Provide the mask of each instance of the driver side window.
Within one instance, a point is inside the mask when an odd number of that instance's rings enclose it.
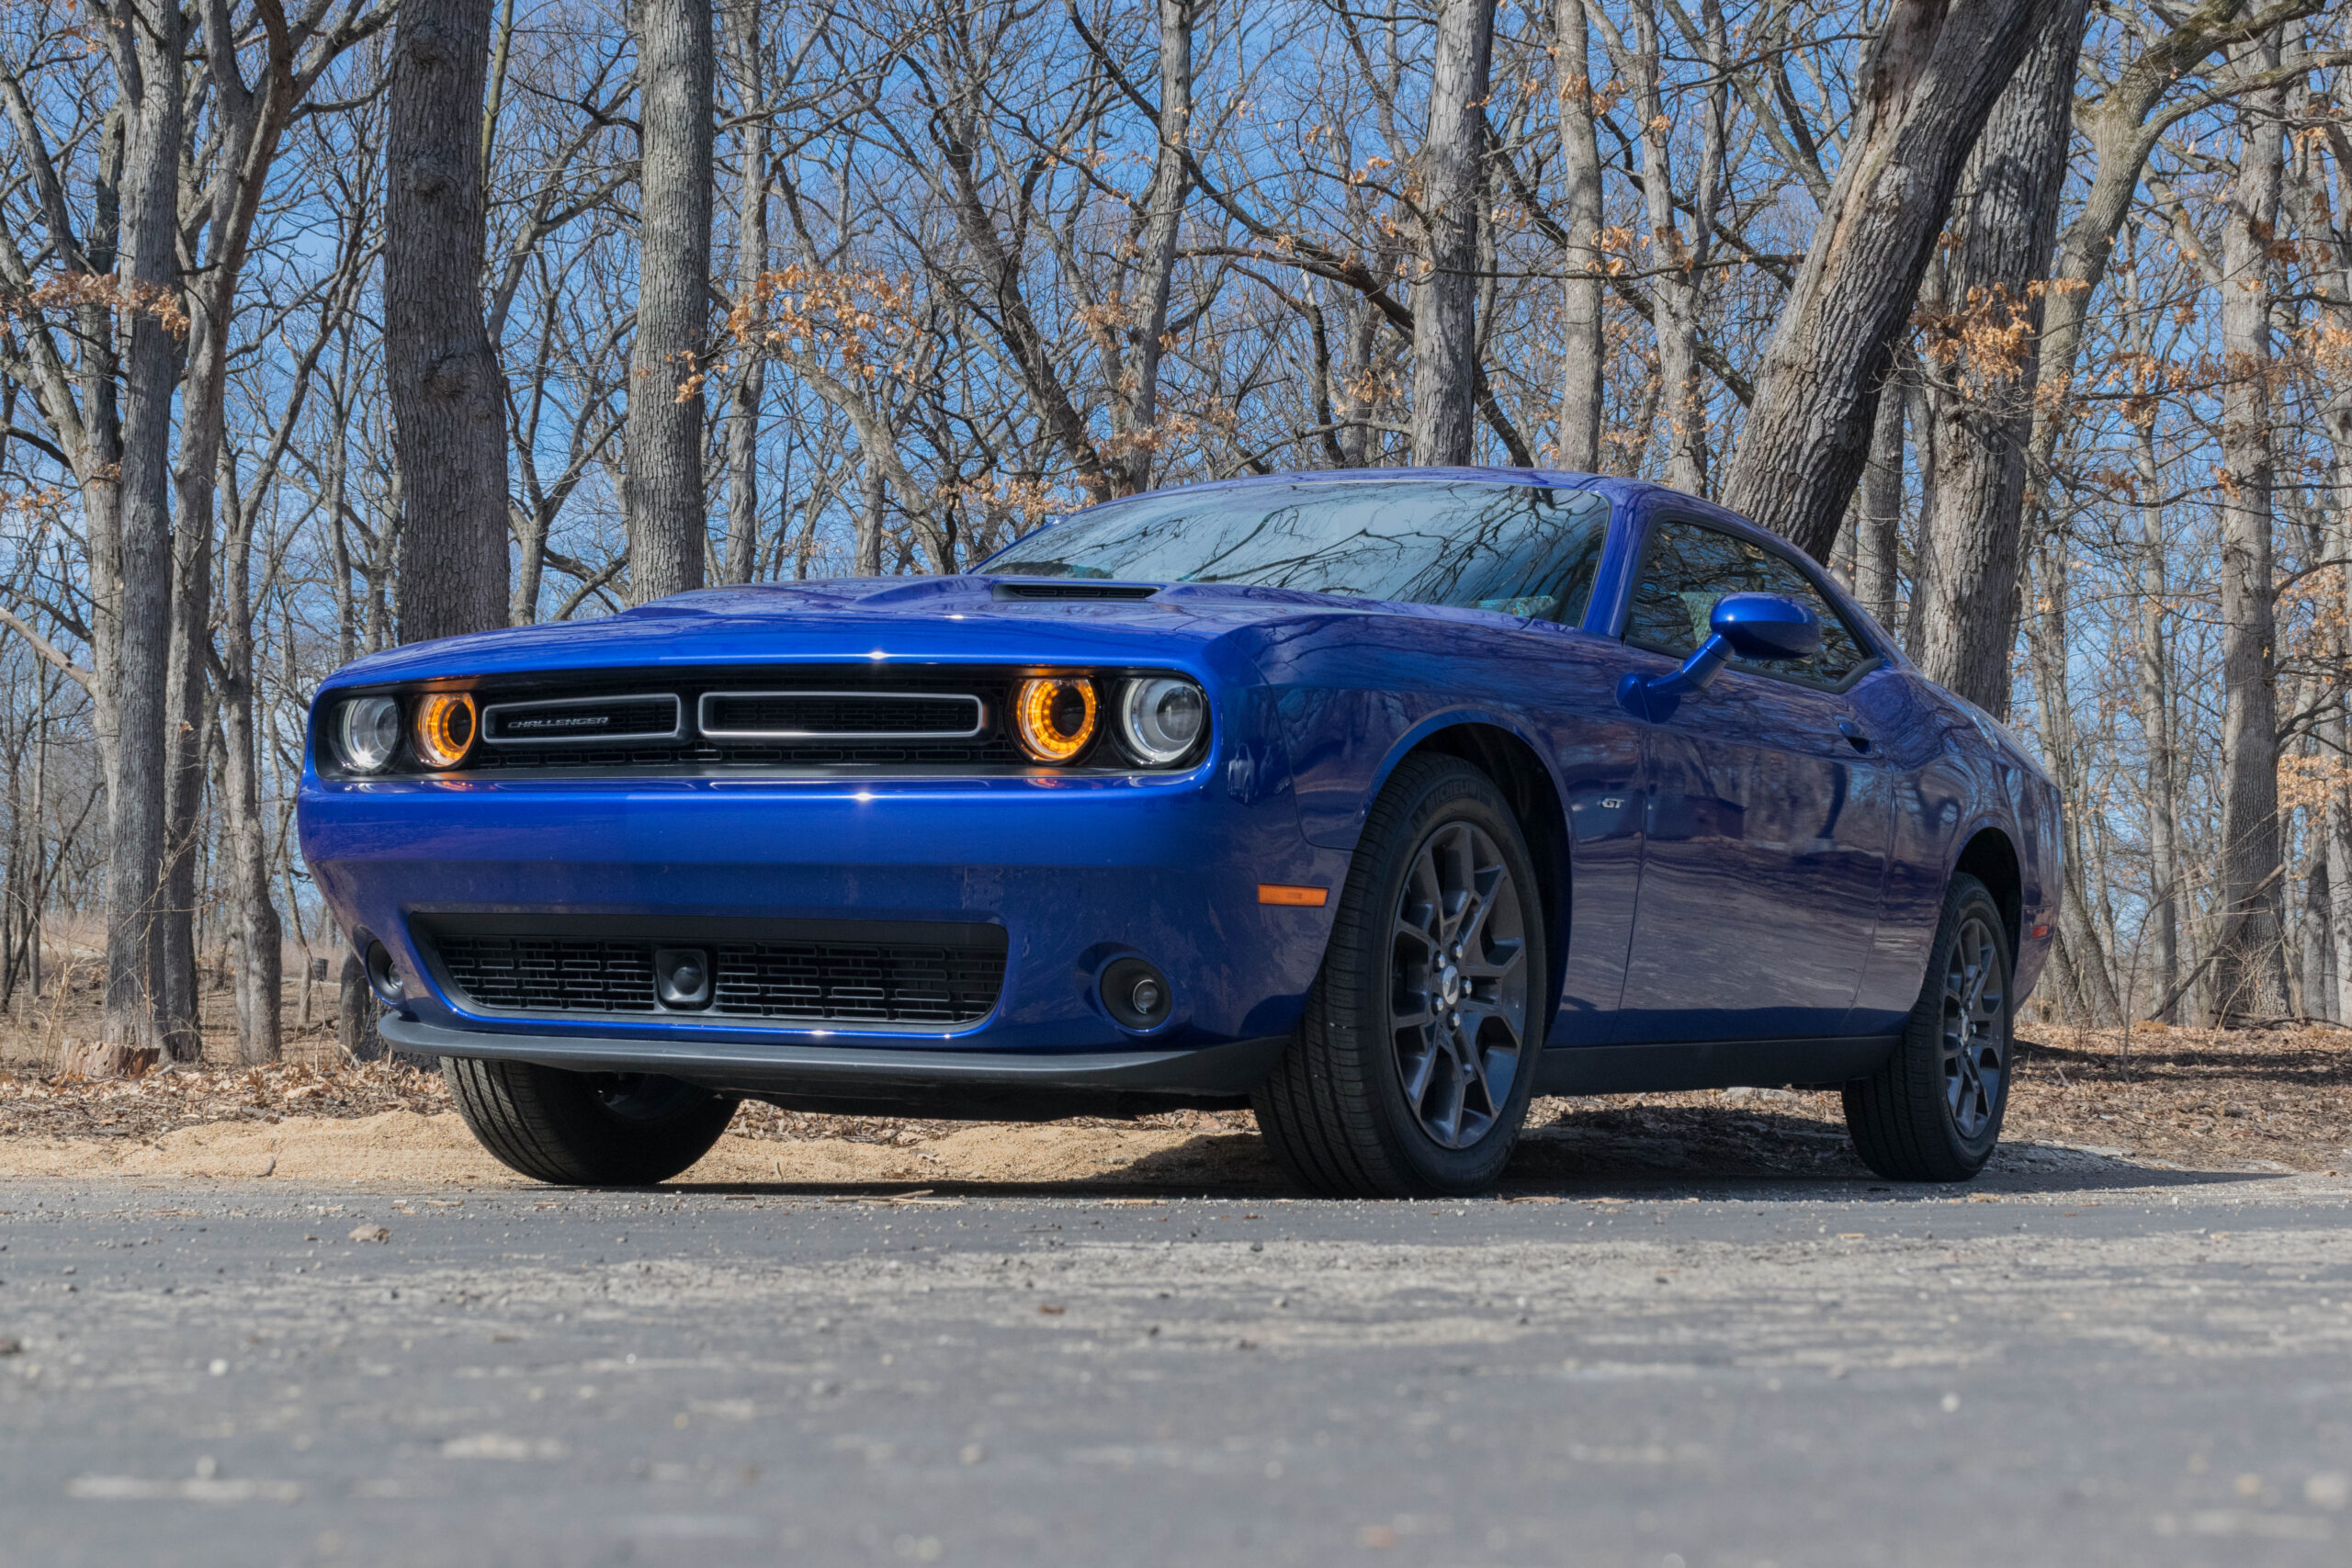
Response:
[[[1715,528],[1671,520],[1654,526],[1634,589],[1625,634],[1627,642],[1680,660],[1688,658],[1710,636],[1710,619],[1716,602],[1730,592],[1765,592],[1792,599],[1812,608],[1822,627],[1823,642],[1817,652],[1802,660],[1732,660],[1731,668],[1832,689],[1841,687],[1870,660],[1859,637],[1795,565],[1775,552]]]

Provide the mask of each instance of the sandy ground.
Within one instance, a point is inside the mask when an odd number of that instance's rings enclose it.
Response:
[[[135,1177],[481,1186],[520,1183],[476,1147],[436,1075],[399,1063],[341,1064],[311,1042],[278,1067],[175,1071],[137,1080],[84,1083],[31,1071],[0,1071],[0,1177]],[[2093,1150],[2138,1164],[2200,1170],[2334,1172],[2352,1168],[2352,1032],[2330,1029],[2222,1032],[2138,1026],[2132,1033],[2041,1029],[2027,1044],[2005,1133],[2011,1145]],[[683,1181],[855,1187],[873,1183],[1170,1188],[1182,1190],[1273,1190],[1281,1184],[1247,1114],[1191,1112],[1125,1122],[1081,1120],[1032,1125],[835,1117],[787,1112],[747,1104],[729,1134]],[[1864,1175],[1847,1142],[1837,1096],[1775,1089],[1539,1100],[1510,1178],[1520,1181],[1621,1170],[1702,1170],[1842,1179]]]

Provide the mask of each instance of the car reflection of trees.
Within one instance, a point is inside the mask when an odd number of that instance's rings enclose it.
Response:
[[[1589,577],[1603,532],[1606,506],[1588,492],[1480,485],[1382,486],[1306,486],[1287,504],[1226,511],[1205,497],[1178,513],[1154,512],[1148,497],[1129,503],[1145,511],[1130,527],[1101,535],[1078,522],[1079,537],[1039,536],[1034,552],[1005,561],[1000,570],[1009,573],[1245,584],[1407,603],[1457,605],[1531,604],[1544,614],[1581,607],[1581,596],[1564,591],[1580,574]],[[1092,525],[1116,524],[1115,513]]]

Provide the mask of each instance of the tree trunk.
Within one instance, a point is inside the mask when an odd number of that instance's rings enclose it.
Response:
[[[269,864],[261,795],[251,549],[254,518],[237,510],[232,514],[223,561],[221,682],[219,714],[223,753],[224,852],[229,875],[231,913],[241,951],[236,994],[241,1064],[272,1064],[280,1058],[283,929],[269,893]]]
[[[377,1026],[382,1010],[367,982],[364,962],[346,943],[338,976],[338,1042],[354,1061],[368,1062],[381,1060],[387,1053],[387,1046]]]
[[[481,278],[486,241],[481,121],[493,7],[491,0],[403,0],[396,18],[387,132],[385,231],[396,238],[384,248],[385,367],[401,510],[395,557],[399,584],[398,638],[409,642],[503,626],[508,621],[508,507],[503,375],[484,327]]]
[[[1158,0],[1159,80],[1156,169],[1147,194],[1147,215],[1136,258],[1137,316],[1126,328],[1132,367],[1132,392],[1114,402],[1114,413],[1127,448],[1115,462],[1125,492],[1148,490],[1159,441],[1158,393],[1182,224],[1191,184],[1195,0]]]
[[[2150,881],[2145,948],[2150,988],[2158,1003],[2173,996],[2180,977],[2179,921],[2182,870],[2178,847],[2178,826],[2166,621],[2168,592],[2165,553],[2170,535],[2161,504],[2153,423],[2139,432],[2143,551],[2138,659],[2140,721],[2146,755]],[[2179,1015],[2177,1002],[2155,1015],[2160,1022],[2177,1023]]]
[[[639,291],[624,439],[623,509],[630,550],[629,600],[640,604],[702,586],[707,545],[702,448],[705,401],[701,388],[709,299],[712,165],[713,37],[708,0],[638,0],[632,10],[638,57],[640,115]]]
[[[1896,0],[1856,74],[1854,118],[1825,211],[1780,318],[1724,491],[1724,502],[1820,558],[1828,551],[1867,455],[1878,400],[1971,147],[2055,0]]]
[[[1905,493],[1905,395],[1899,386],[1883,392],[1874,419],[1870,458],[1860,485],[1856,534],[1855,596],[1883,630],[1899,631],[1900,529]]]
[[[198,903],[197,859],[204,831],[203,809],[209,731],[206,653],[209,647],[213,520],[210,486],[181,483],[173,551],[173,583],[165,689],[165,812],[162,898],[157,917],[157,1004],[159,1043],[165,1060],[190,1064],[201,1059],[199,981],[195,925]],[[183,381],[183,477],[191,436],[201,445],[203,388],[193,375]]]
[[[1473,450],[1477,369],[1476,315],[1478,232],[1487,186],[1483,169],[1495,0],[1442,0],[1436,21],[1428,126],[1418,169],[1421,227],[1420,280],[1414,290],[1413,461],[1425,467],[1468,464]]]
[[[1921,597],[1921,664],[1924,674],[1997,716],[2007,718],[2018,615],[2019,551],[2043,280],[2047,278],[2067,164],[2068,123],[2087,11],[2087,0],[2058,0],[1987,121],[1965,169],[1948,226],[1950,239],[1934,279],[1941,308],[1931,314],[1925,365],[1929,369],[1928,401],[1942,452],[1933,531],[1922,539],[1917,591]],[[1964,323],[1987,320],[2003,323],[2022,316],[2029,333],[2020,354],[2007,363],[1970,365],[1961,347]]]
[[[108,796],[107,991],[103,1060],[108,1070],[136,1070],[153,1062],[159,1048],[157,1014],[166,798],[165,695],[172,612],[171,447],[177,358],[165,312],[177,310],[178,164],[183,143],[182,23],[175,6],[134,0],[138,19],[115,41],[127,113],[121,222],[122,446],[115,575],[119,584],[115,669],[110,682],[115,759]]]
[[[1561,318],[1562,402],[1556,462],[1564,470],[1596,473],[1600,467],[1605,342],[1603,331],[1604,257],[1597,243],[1602,221],[1601,175],[1590,73],[1589,28],[1583,0],[1555,0],[1554,9],[1561,147],[1560,223],[1567,236],[1562,265],[1566,275]]]
[[[2223,1018],[2278,1018],[2289,1007],[2282,925],[2282,844],[2278,806],[2271,426],[2270,255],[2281,201],[2283,88],[2253,95],[2241,110],[2242,141],[2237,173],[2228,190],[2223,228],[2221,327],[2225,369],[2222,400],[2220,573],[2223,771],[2219,953],[2214,964],[2216,1002]],[[2278,60],[2276,38],[2240,52],[2241,70],[2257,70]]]
[[[2085,799],[2081,746],[2076,735],[2065,667],[2070,591],[2064,538],[2045,540],[2037,565],[2044,612],[2027,623],[2027,640],[2035,679],[2036,708],[2044,757],[2064,801]],[[2068,813],[2064,824],[2057,962],[2075,1021],[2097,1027],[2120,1022],[2121,1008],[2107,948],[2095,919],[2086,875],[2086,826],[2079,813]]]
[[[751,300],[768,261],[769,121],[763,110],[761,0],[736,0],[727,13],[743,121],[741,135],[741,168],[736,224],[736,291],[739,303]],[[723,573],[729,583],[746,583],[754,577],[759,552],[758,430],[764,389],[764,356],[749,351],[732,393],[729,422],[727,550]]]
[[[887,481],[879,456],[869,454],[861,470],[861,494],[854,542],[854,575],[860,577],[879,577],[882,573],[883,528]]]

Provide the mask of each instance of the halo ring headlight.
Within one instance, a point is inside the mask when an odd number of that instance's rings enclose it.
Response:
[[[413,737],[417,756],[427,767],[438,770],[453,768],[462,762],[474,742],[480,725],[473,697],[466,693],[429,693],[420,699],[416,708]]]
[[[1047,677],[1024,680],[1016,690],[1013,705],[1014,731],[1022,747],[1034,760],[1053,764],[1067,763],[1084,751],[1094,737],[1097,726],[1098,704],[1093,682],[1085,677]]]
[[[1120,738],[1125,750],[1137,761],[1151,766],[1167,766],[1178,762],[1193,750],[1207,726],[1208,705],[1203,688],[1190,679],[1172,677],[1138,677],[1126,682],[1118,711]]]
[[[380,773],[390,765],[398,750],[401,735],[401,716],[399,701],[390,696],[366,696],[345,701],[337,711],[333,732],[335,751],[344,766],[355,773],[370,774]]]

